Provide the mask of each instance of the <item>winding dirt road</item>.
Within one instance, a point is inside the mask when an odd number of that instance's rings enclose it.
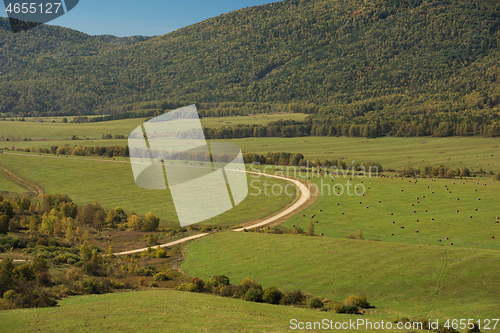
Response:
[[[301,192],[301,194],[298,200],[286,209],[264,220],[251,225],[232,230],[234,231],[239,232],[245,230],[252,229],[266,225],[267,225],[294,213],[306,203],[311,196],[309,189],[304,184],[297,180],[281,176],[241,170],[240,172],[245,172],[249,174],[253,174],[287,181],[295,185]],[[2,169],[12,177],[20,184],[30,189],[30,190],[34,189],[38,194],[37,198],[45,194],[42,188],[34,184],[32,184],[8,171],[2,167],[0,167]],[[153,247],[170,247],[178,244],[209,235],[209,233],[204,233],[188,237],[167,243],[155,246]],[[14,153],[4,153],[7,155],[19,155],[28,157],[47,158],[65,158],[63,157],[55,156],[33,155]],[[116,253],[114,255],[126,255],[145,251],[149,248],[144,248]],[[127,161],[121,161],[94,159],[84,159],[87,160],[93,160],[101,162],[114,162],[131,163]]]
[[[265,174],[266,177],[274,178],[287,181],[292,183],[300,189],[301,195],[299,199],[294,203],[286,209],[268,218],[263,221],[241,228],[235,229],[232,231],[240,232],[246,229],[251,229],[263,226],[271,223],[291,214],[297,210],[305,204],[310,198],[311,194],[308,188],[303,184],[297,180],[275,175]],[[156,246],[153,248],[160,247],[169,247],[185,242],[203,237],[210,234],[208,233],[205,233],[183,238],[172,242],[171,242]],[[125,255],[147,251],[148,247],[134,250],[116,253],[114,255]],[[261,173],[245,171],[240,171],[245,173],[260,175],[265,175]]]

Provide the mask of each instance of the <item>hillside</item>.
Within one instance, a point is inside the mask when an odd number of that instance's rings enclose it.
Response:
[[[43,26],[19,34],[1,33],[0,114],[13,115],[114,113],[137,109],[168,109],[184,102],[196,102],[206,114],[249,112],[263,110],[291,110],[333,116],[328,122],[370,123],[382,118],[405,119],[409,121],[441,113],[487,125],[496,121],[500,100],[500,86],[495,84],[499,74],[500,4],[492,0],[464,1],[379,0],[307,1],[290,0],[236,11],[149,40],[133,39],[137,43],[115,42],[109,37],[92,37],[66,28]]]

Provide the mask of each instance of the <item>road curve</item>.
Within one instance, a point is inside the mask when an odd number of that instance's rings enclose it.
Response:
[[[297,180],[275,175],[265,174],[255,172],[241,171],[251,174],[255,174],[263,176],[289,181],[298,187],[301,191],[301,195],[299,199],[292,205],[283,211],[265,220],[249,226],[242,228],[232,230],[238,232],[242,231],[246,229],[251,229],[266,225],[286,216],[290,214],[305,204],[310,197],[310,192],[308,188],[303,184]],[[152,248],[163,247],[168,247],[192,240],[200,238],[210,234],[208,233],[203,233],[197,235],[186,237],[175,241],[152,247]],[[147,251],[148,247],[129,251],[114,253],[116,255],[125,255]]]
[[[292,183],[300,189],[301,195],[299,199],[292,205],[283,211],[262,221],[249,226],[232,230],[235,231],[240,232],[246,229],[252,229],[269,224],[290,214],[305,204],[311,195],[309,189],[303,184],[297,180],[276,175],[269,174],[265,174],[261,172],[255,172],[239,170],[233,170],[231,171],[244,172],[249,174],[253,174],[287,181]],[[210,233],[203,233],[196,235],[187,237],[171,242],[155,246],[152,247],[168,247],[208,235]],[[148,247],[139,249],[115,253],[115,255],[126,255],[146,251]],[[6,155],[19,155],[33,157],[61,158],[65,157],[22,154],[14,153],[6,153]],[[125,161],[104,160],[98,159],[85,159],[88,160],[93,160],[103,162],[118,162],[129,163],[131,162]],[[43,190],[41,190],[38,197],[43,196]],[[9,171],[3,169],[7,172]],[[38,189],[35,185],[34,187]]]
[[[310,192],[308,188],[303,184],[297,180],[275,175],[271,175],[253,172],[248,172],[246,173],[263,175],[266,177],[270,177],[274,178],[288,181],[292,183],[297,186],[301,190],[301,194],[300,198],[292,205],[285,210],[265,220],[249,226],[247,227],[232,230],[237,232],[242,231],[246,229],[251,229],[269,224],[283,217],[288,215],[299,208],[304,204],[305,204],[310,197]]]

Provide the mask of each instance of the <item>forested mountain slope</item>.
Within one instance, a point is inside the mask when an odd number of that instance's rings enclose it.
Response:
[[[329,124],[341,122],[365,124],[389,119],[410,121],[436,116],[491,124],[497,121],[500,92],[498,60],[500,56],[500,2],[491,0],[451,0],[447,1],[395,0],[291,0],[235,11],[155,38],[118,43],[109,37],[93,37],[65,28],[44,26],[20,33],[0,32],[0,114],[30,114],[34,111],[55,114],[105,114],[138,109],[166,109],[185,103],[196,102],[206,114],[253,112],[260,109],[301,111],[315,114]]]

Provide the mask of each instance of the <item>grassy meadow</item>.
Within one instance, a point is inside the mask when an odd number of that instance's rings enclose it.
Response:
[[[427,165],[436,166],[442,165],[460,168],[464,166],[476,172],[482,169],[486,172],[500,172],[500,140],[496,138],[463,137],[441,138],[404,138],[384,137],[373,139],[338,137],[307,137],[303,138],[254,138],[223,140],[239,145],[243,152],[250,152],[262,154],[269,152],[279,152],[302,153],[306,159],[313,160],[317,157],[320,161],[342,159],[348,164],[375,161],[381,164],[385,170],[391,169],[399,171],[404,166],[412,165],[422,168]],[[124,146],[128,144],[126,139],[117,140],[113,139],[101,140],[101,135],[108,132],[103,128],[95,131],[94,137],[87,135],[87,139],[75,140],[65,140],[73,134],[69,134],[62,139],[54,139],[42,141],[0,141],[0,147],[6,147],[10,149],[15,145],[16,148],[48,148],[52,145],[62,146],[67,144],[71,146]],[[111,128],[110,133],[115,134]],[[131,130],[136,127],[131,126]]]
[[[306,292],[341,302],[350,295],[365,295],[376,308],[367,311],[367,318],[373,321],[377,317],[392,321],[398,317],[438,319],[453,318],[497,318],[500,311],[498,269],[500,251],[431,245],[420,245],[403,243],[338,239],[330,237],[316,237],[270,234],[225,232],[194,241],[187,250],[187,259],[181,267],[189,274],[207,279],[222,273],[237,282],[244,278],[254,278],[265,287],[278,286],[285,290],[301,289]]]
[[[500,250],[500,223],[494,223],[500,220],[500,208],[497,204],[500,182],[494,182],[492,178],[444,179],[433,180],[425,178],[411,179],[398,177],[358,178],[342,177],[321,176],[309,179],[319,188],[320,196],[315,203],[303,211],[287,220],[284,225],[290,228],[295,225],[306,230],[310,221],[314,221],[315,232],[327,236],[341,238],[360,229],[365,239],[387,242],[408,243],[419,245],[439,245],[470,248]],[[359,194],[354,194],[354,186],[358,186]],[[348,194],[348,187],[353,195]],[[311,192],[318,191],[312,187]]]
[[[262,154],[269,152],[279,152],[302,153],[306,159],[312,160],[317,157],[321,161],[327,160],[343,159],[347,164],[375,161],[381,164],[384,169],[400,170],[404,166],[410,165],[422,168],[426,165],[438,166],[442,164],[448,167],[456,167],[461,168],[465,166],[475,171],[481,168],[486,171],[500,172],[500,138],[462,137],[437,138],[429,137],[404,138],[388,137],[382,137],[374,139],[339,137],[301,137],[299,138],[253,138],[226,140],[239,145],[243,152],[250,152]]]
[[[392,170],[376,177],[328,176],[289,174],[309,180],[321,190],[318,199],[307,208],[283,223],[286,228],[301,227],[305,231],[312,220],[317,237],[250,232],[246,233],[222,232],[198,239],[188,245],[182,269],[190,275],[205,278],[225,274],[236,284],[244,278],[254,278],[265,287],[276,286],[284,290],[300,289],[313,295],[341,302],[350,295],[365,295],[376,308],[368,310],[363,319],[393,321],[398,317],[438,319],[495,319],[500,312],[500,283],[498,279],[500,260],[500,222],[500,211],[497,200],[500,183],[487,174],[481,177],[457,179],[402,178]],[[8,311],[0,312],[0,320],[8,318],[8,331],[96,331],[111,330],[136,331],[140,329],[159,331],[171,326],[176,332],[239,331],[245,332],[286,331],[291,317],[309,321],[326,318],[345,320],[352,317],[297,308],[265,305],[212,296],[165,290],[76,297],[61,300],[59,308]],[[500,172],[499,140],[490,138],[399,138],[387,137],[372,139],[337,137],[308,137],[304,138],[256,138],[225,140],[238,144],[244,152],[264,153],[281,151],[304,154],[307,159],[342,159],[349,164],[376,161],[386,169],[400,170],[404,166],[442,165],[459,168],[465,166],[473,171]],[[6,152],[0,155],[0,165],[20,176],[43,187],[47,193],[66,193],[78,204],[98,202],[105,208],[119,207],[141,214],[151,211],[162,219],[161,226],[177,226],[178,222],[169,191],[144,190],[136,186],[127,158],[70,157]],[[30,138],[34,140],[0,141],[0,147],[48,147],[52,145],[125,146],[128,140],[100,140],[103,133],[126,135],[145,119],[131,119],[103,123],[81,124],[0,122],[0,133],[3,137]],[[290,204],[296,197],[281,195],[250,195],[237,207],[202,224],[227,227],[264,218]],[[203,118],[203,125],[211,127],[252,123],[267,123],[285,115],[259,115],[245,117]],[[0,191],[8,197],[26,190],[0,175]],[[265,178],[268,189],[282,187],[286,182]],[[347,240],[346,235],[361,230],[364,240]],[[263,177],[248,190],[255,194],[255,186],[263,192]],[[66,140],[73,135],[79,136],[81,140]],[[360,195],[353,193],[356,184]],[[345,193],[336,195],[341,187]]]
[[[49,155],[27,154],[12,155],[5,153],[0,155],[0,164],[17,175],[41,186],[48,193],[52,194],[57,193],[67,194],[79,205],[97,202],[104,208],[112,208],[121,207],[127,211],[133,211],[139,214],[145,214],[150,211],[162,219],[162,226],[175,226],[179,224],[171,196],[168,190],[149,190],[138,187],[135,183],[129,162],[125,159],[112,160],[107,158],[59,157]],[[202,222],[203,224],[227,227],[250,221],[261,219],[283,208],[292,202],[296,197],[284,195],[270,197],[250,195],[239,205],[226,213]],[[2,191],[14,192],[21,190],[4,183]],[[281,180],[271,179],[270,184],[285,184]],[[260,182],[256,182],[255,186],[260,187],[264,184]]]
[[[55,117],[51,118],[45,118],[43,122],[38,122],[28,118],[29,121],[0,121],[0,133],[5,138],[9,138],[15,141],[23,141],[24,138],[34,140],[65,140],[70,139],[74,134],[80,138],[85,138],[100,139],[103,134],[111,133],[113,135],[117,134],[127,136],[138,126],[142,124],[147,118],[138,118],[92,123],[62,123],[62,117]],[[260,124],[264,125],[270,122],[285,119],[290,119],[300,121],[305,119],[308,115],[300,113],[278,114],[259,114],[247,116],[213,117],[207,117],[201,119],[202,126],[212,128],[229,127],[241,125]],[[67,117],[68,121],[71,121],[72,117]]]
[[[44,332],[137,332],[141,331],[156,332],[294,332],[290,328],[290,320],[294,318],[300,321],[319,322],[324,319],[342,322],[361,318],[354,315],[341,315],[307,309],[256,303],[210,295],[166,290],[146,291],[72,297],[61,300],[59,307],[0,311],[1,332],[15,332],[20,333],[37,331]],[[347,330],[345,332],[357,332],[366,330]],[[320,332],[325,330],[310,330],[310,332]],[[379,332],[391,332],[391,330],[379,330]]]
[[[339,137],[301,137],[297,138],[250,138],[225,140],[239,145],[243,152],[250,152],[262,154],[269,152],[280,152],[301,153],[310,161],[317,157],[320,161],[342,159],[349,163],[356,162],[376,161],[386,169],[400,170],[403,166],[410,165],[422,168],[426,165],[454,167],[461,168],[465,166],[474,171],[480,170],[496,172],[500,172],[500,140],[496,138],[468,137],[450,137],[446,138],[420,137],[407,138],[383,137],[374,139]],[[116,139],[102,140],[102,135],[108,133],[128,136],[132,130],[144,122],[145,118],[139,118],[96,123],[68,123],[0,121],[0,148],[29,148],[34,147],[48,148],[52,145],[115,146],[127,146],[127,139]],[[304,118],[308,115],[297,113],[289,114],[261,114],[249,116],[209,117],[201,119],[203,126],[213,128],[217,127],[256,124],[263,124],[284,118],[299,120]],[[80,140],[70,140],[75,134]]]

